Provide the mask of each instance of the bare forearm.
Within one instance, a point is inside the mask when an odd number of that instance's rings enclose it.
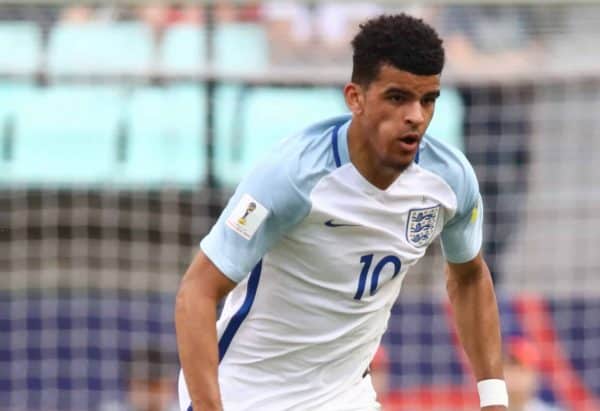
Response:
[[[469,359],[477,380],[492,379],[503,379],[501,345],[500,325],[497,305],[491,277],[487,265],[483,263],[480,269],[468,275],[449,275],[447,284],[448,292],[455,316],[459,337]]]
[[[200,296],[193,292],[193,287],[185,286],[180,289],[177,298],[175,316],[175,321],[178,350],[189,393],[195,410],[222,410],[221,404],[217,373],[218,367],[218,350],[215,324],[216,320],[216,303],[213,299]]]

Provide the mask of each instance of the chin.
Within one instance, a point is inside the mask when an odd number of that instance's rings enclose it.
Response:
[[[396,162],[392,163],[388,163],[383,165],[389,170],[393,170],[398,173],[400,173],[404,171],[409,167],[411,163],[401,163]]]
[[[393,169],[399,172],[401,172],[408,168],[413,162],[413,158],[409,159],[411,160],[394,160],[382,161],[382,164],[386,167]]]

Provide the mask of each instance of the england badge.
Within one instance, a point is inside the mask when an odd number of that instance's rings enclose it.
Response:
[[[432,240],[435,230],[440,210],[440,206],[421,209],[413,209],[409,211],[406,232],[407,241],[412,245],[416,247],[422,247],[428,245]]]

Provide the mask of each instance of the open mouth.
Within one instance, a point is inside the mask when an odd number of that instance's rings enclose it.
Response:
[[[418,143],[419,140],[417,136],[414,136],[410,135],[412,136],[407,136],[400,138],[400,141],[405,142],[403,143],[408,144],[410,145]]]
[[[397,141],[402,149],[408,151],[415,151],[418,146],[420,140],[418,135],[414,134],[415,135],[411,134],[412,135],[406,135],[398,139]]]

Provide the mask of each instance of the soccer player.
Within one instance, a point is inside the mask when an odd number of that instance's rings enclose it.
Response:
[[[498,310],[489,271],[481,255],[482,204],[474,171],[461,154],[424,134],[433,114],[445,57],[441,40],[430,26],[415,18],[403,14],[373,18],[362,25],[353,42],[353,69],[351,81],[343,90],[351,115],[324,120],[281,142],[241,183],[212,230],[200,243],[201,248],[185,274],[177,296],[175,320],[182,370],[179,387],[181,410],[368,411],[379,409],[368,371],[407,271],[422,257],[434,238],[440,234],[447,263],[447,284],[461,340],[477,378],[482,409],[493,411],[506,410],[507,398],[503,375]],[[217,303],[227,294],[225,305],[215,328]]]

